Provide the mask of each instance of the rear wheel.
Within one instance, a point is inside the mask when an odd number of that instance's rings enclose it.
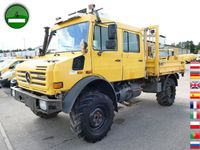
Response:
[[[169,78],[166,83],[166,86],[164,90],[163,91],[156,94],[157,98],[157,101],[160,105],[165,106],[170,106],[174,103],[176,92],[176,87],[175,83],[173,79]]]
[[[113,122],[114,113],[114,109],[112,101],[107,95],[98,91],[93,91],[95,92],[88,92],[84,94],[77,99],[78,100],[75,104],[71,113],[70,114],[71,129],[80,137],[89,142],[93,142],[93,143],[100,140],[107,135],[107,133],[110,129]]]
[[[57,116],[59,112],[55,112],[50,114],[48,114],[36,111],[32,111],[34,114],[41,118],[43,118],[48,119],[53,118]]]

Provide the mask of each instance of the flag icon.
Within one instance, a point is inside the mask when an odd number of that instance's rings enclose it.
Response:
[[[191,121],[190,124],[190,128],[193,129],[200,129],[200,122],[198,121]]]
[[[191,141],[190,144],[190,149],[199,149],[200,147],[200,141]]]
[[[192,111],[194,112],[190,112],[190,119],[200,119],[200,112],[196,111]]]
[[[190,88],[193,89],[200,89],[200,81],[191,81],[190,84]]]
[[[190,135],[190,139],[200,139],[200,132],[191,132]]]
[[[190,104],[190,109],[200,109],[200,102],[195,101],[191,101]]]
[[[199,99],[200,97],[200,92],[196,91],[191,91],[190,94],[190,98],[193,99]]]
[[[191,71],[190,74],[190,78],[193,79],[199,79],[200,77],[200,71]]]
[[[198,62],[191,62],[190,67],[190,69],[200,69],[200,63]]]

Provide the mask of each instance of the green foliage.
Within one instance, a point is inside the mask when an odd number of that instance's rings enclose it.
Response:
[[[194,44],[193,41],[183,41],[185,42],[180,42],[175,46],[177,47],[185,49],[189,49],[191,53],[197,53],[198,51],[196,50],[200,49],[200,43],[197,45]]]
[[[200,41],[197,46],[196,44],[196,49],[197,51],[200,50]]]

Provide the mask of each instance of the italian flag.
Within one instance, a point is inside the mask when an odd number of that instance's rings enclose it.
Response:
[[[200,63],[198,62],[192,62],[190,65],[190,69],[200,69]]]
[[[200,92],[196,91],[191,91],[190,94],[190,98],[193,99],[199,99],[200,97]]]
[[[190,124],[190,128],[193,129],[200,129],[200,122],[196,121],[191,121]]]
[[[190,149],[199,149],[200,147],[200,141],[191,141],[190,144]]]
[[[190,139],[200,139],[200,132],[191,132],[190,135]]]
[[[200,109],[200,102],[195,101],[191,101],[193,102],[190,102],[190,109]]]
[[[190,112],[190,119],[200,119],[200,112],[194,111],[195,112]]]

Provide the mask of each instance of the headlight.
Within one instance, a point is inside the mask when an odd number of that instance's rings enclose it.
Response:
[[[47,109],[47,105],[46,101],[40,100],[39,101],[39,106],[42,110],[46,111]]]

